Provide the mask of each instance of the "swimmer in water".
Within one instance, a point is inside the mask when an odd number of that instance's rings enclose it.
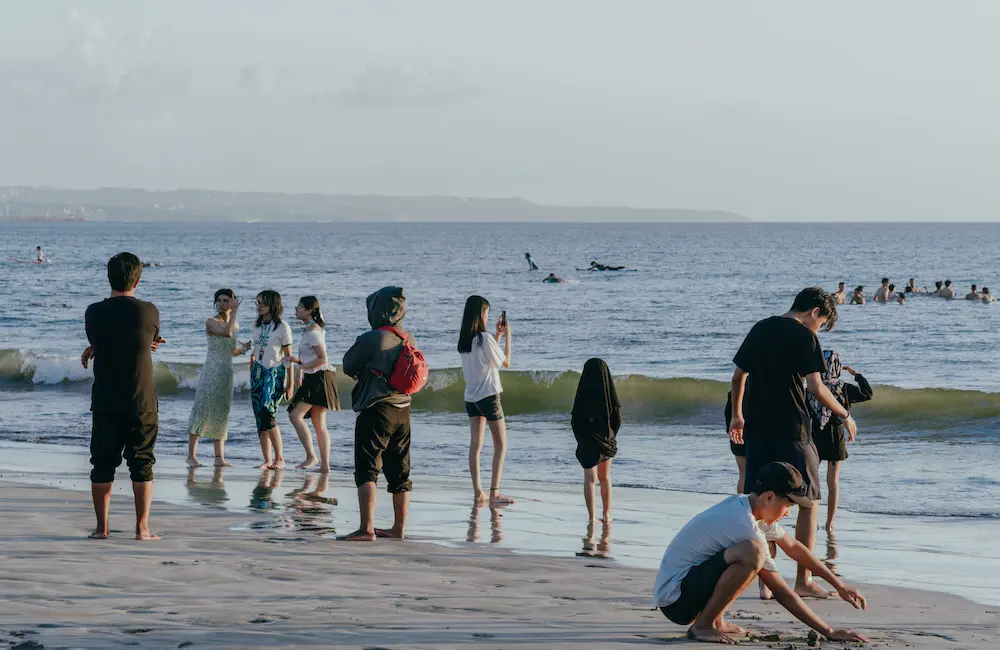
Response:
[[[159,263],[152,262],[145,262],[141,264],[143,268],[158,267],[156,268],[163,266]]]
[[[547,277],[543,279],[543,282],[548,283],[563,283],[568,282],[562,278],[557,276],[553,273],[550,273]]]
[[[915,278],[910,278],[904,290],[905,293],[923,293],[923,290],[915,286]]]
[[[965,300],[976,301],[981,300],[981,296],[978,290],[977,285],[971,285],[971,289],[970,293],[965,296]]]
[[[525,258],[529,265],[529,271],[535,271],[539,270],[539,268],[532,259],[531,254],[529,253],[525,253]]]
[[[940,296],[943,286],[943,281],[935,281],[935,287],[936,287],[935,291],[929,293],[929,295],[934,296]]]
[[[846,304],[846,282],[840,282],[838,286],[838,290],[834,292],[833,296],[835,303],[839,305]]]
[[[955,291],[950,280],[945,280],[943,288],[939,290],[938,295],[943,298],[950,299],[955,299]]]
[[[610,266],[601,264],[593,260],[590,265],[589,270],[606,271],[615,271],[624,270],[627,268],[624,266]]]
[[[905,292],[901,292],[901,293],[896,294],[896,302],[901,305],[906,303],[905,302]]]
[[[35,262],[40,264],[46,262],[46,260],[41,246],[36,246],[36,258]]]
[[[864,287],[860,284],[853,292],[850,304],[855,305],[864,305],[866,302],[866,298],[864,292]]]
[[[890,281],[888,278],[882,278],[881,285],[876,291],[873,297],[873,301],[885,303],[889,301],[890,297],[890,291],[889,287]]]
[[[995,299],[990,293],[988,287],[983,287],[981,295],[981,300],[983,304],[988,304],[994,301]]]

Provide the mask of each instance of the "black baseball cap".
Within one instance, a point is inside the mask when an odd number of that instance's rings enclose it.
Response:
[[[807,489],[803,482],[801,473],[793,466],[784,462],[772,462],[761,469],[756,476],[756,484],[752,492],[759,495],[769,491],[785,497],[799,505],[808,507],[812,505],[812,501],[806,496]]]

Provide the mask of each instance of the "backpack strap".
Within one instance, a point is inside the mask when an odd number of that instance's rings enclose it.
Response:
[[[380,330],[384,331],[388,331],[392,333],[401,339],[402,344],[406,344],[407,338],[398,329],[393,326],[384,326],[379,328]]]

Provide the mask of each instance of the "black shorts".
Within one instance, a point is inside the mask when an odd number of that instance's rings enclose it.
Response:
[[[124,458],[129,468],[131,480],[135,482],[147,482],[153,480],[153,466],[155,462],[154,448],[158,432],[158,414],[154,412],[131,414],[100,412],[94,412],[90,448],[92,469],[91,474],[92,483],[113,483],[116,469]]]
[[[390,494],[410,491],[413,485],[409,479],[410,469],[410,445],[411,435],[409,406],[401,408],[385,403],[377,403],[358,413],[355,430],[355,482],[358,487],[369,482],[376,483],[379,473],[384,473]]]
[[[769,463],[778,461],[789,463],[800,472],[807,490],[806,497],[812,501],[819,501],[821,497],[819,474],[819,457],[816,447],[811,439],[803,441],[794,439],[769,437],[763,439],[756,435],[746,440],[747,453],[745,486],[744,492],[749,494],[755,487],[757,473]]]
[[[813,434],[813,440],[817,450],[819,459],[823,461],[832,461],[837,462],[845,460],[849,457],[846,441],[846,433],[842,425],[838,422],[831,420],[824,429],[820,430],[818,424],[814,423]]]
[[[488,421],[498,421],[504,419],[504,415],[501,401],[499,395],[492,395],[474,403],[466,401],[465,404],[466,411],[469,417],[483,417]]]
[[[679,625],[689,625],[694,621],[704,608],[713,594],[720,579],[729,566],[724,557],[725,551],[721,551],[699,565],[691,568],[681,583],[681,593],[677,600],[669,605],[660,608],[663,614],[672,622]]]

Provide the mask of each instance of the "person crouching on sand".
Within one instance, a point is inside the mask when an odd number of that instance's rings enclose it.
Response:
[[[509,368],[511,364],[511,333],[509,324],[502,315],[496,322],[496,338],[487,331],[490,303],[483,296],[474,295],[468,298],[464,310],[457,347],[460,354],[465,382],[464,400],[471,431],[468,461],[474,492],[474,504],[509,504],[515,501],[499,492],[507,443],[506,428],[500,394],[502,390],[499,372],[500,368]],[[493,455],[490,491],[488,495],[482,489],[480,478],[480,454],[483,446],[484,428],[488,423],[493,441]],[[504,349],[496,341],[504,337]]]
[[[794,503],[804,506],[809,503],[800,473],[790,464],[775,461],[763,467],[755,478],[755,485],[749,495],[732,495],[693,518],[680,529],[665,551],[654,586],[654,603],[672,623],[689,626],[688,637],[697,641],[730,644],[748,636],[749,631],[725,620],[725,612],[758,575],[774,594],[774,599],[799,620],[832,641],[868,643],[864,635],[850,629],[834,629],[810,609],[798,594],[785,583],[768,551],[768,541],[773,541],[794,560],[834,586],[841,598],[858,609],[868,609],[865,597],[855,588],[845,584],[803,545],[787,534],[779,524]]]
[[[839,475],[840,463],[848,458],[847,443],[854,441],[855,436],[846,431],[839,419],[835,417],[830,409],[822,405],[814,395],[808,394],[808,402],[813,420],[812,435],[820,461],[827,460],[828,511],[825,529],[828,533],[833,531],[834,521],[839,499]],[[827,370],[821,374],[822,381],[836,398],[849,411],[854,404],[871,400],[873,396],[873,389],[865,378],[849,366],[842,366],[840,356],[836,351],[827,349],[823,352]],[[857,382],[857,386],[840,380],[842,370],[852,375]]]
[[[572,410],[571,425],[577,444],[576,456],[584,471],[584,495],[590,523],[595,521],[595,484],[600,481],[603,510],[603,520],[606,524],[611,522],[611,509],[612,487],[610,475],[611,460],[617,453],[616,437],[622,423],[621,407],[608,366],[602,359],[592,358],[586,362],[579,383]]]

